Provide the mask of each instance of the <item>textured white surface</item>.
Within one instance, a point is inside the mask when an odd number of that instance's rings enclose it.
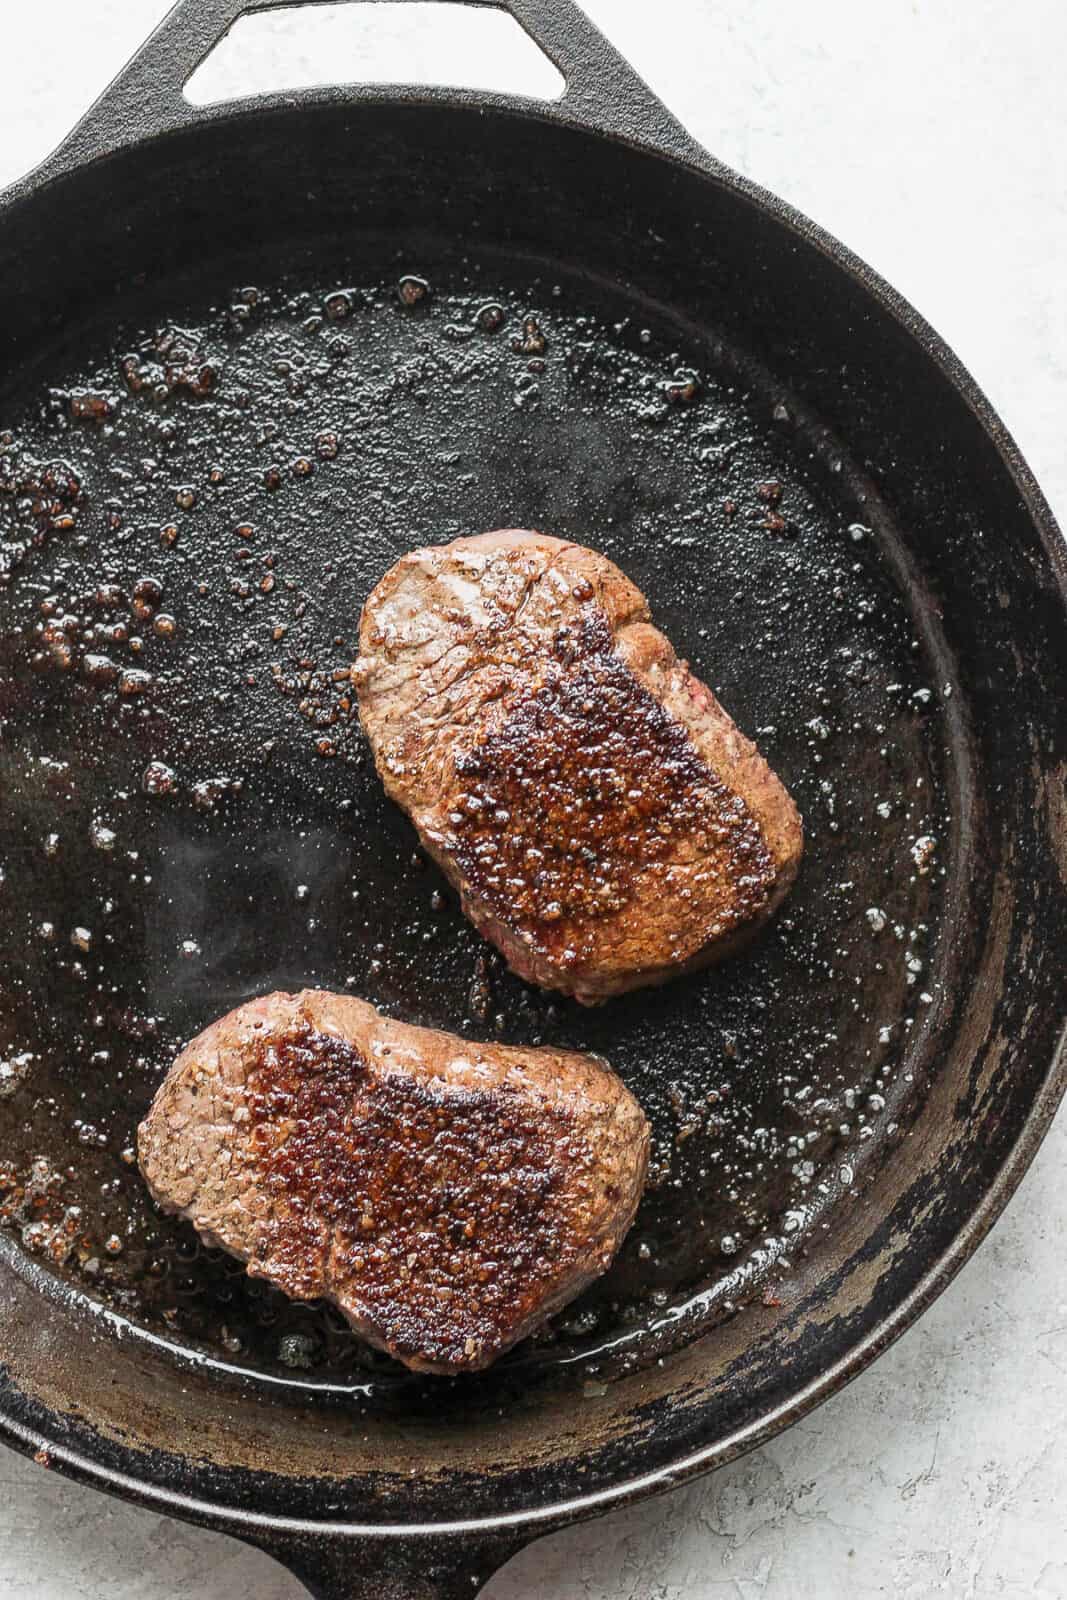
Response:
[[[868,258],[921,309],[963,357],[1011,426],[1063,522],[1067,517],[1067,105],[1062,79],[1067,13],[1061,0],[717,0],[586,0],[586,7],[688,126],[724,159],[789,198]],[[1064,1600],[1067,1595],[1067,1280],[1063,1260],[1067,1123],[1062,1118],[994,1236],[924,1320],[854,1386],[771,1445],[697,1486],[541,1542],[490,1583],[486,1600],[907,1600]],[[288,1600],[299,1588],[266,1558],[228,1541],[113,1502],[0,1451],[0,1598],[17,1600],[229,1600],[235,1592]],[[0,23],[0,185],[46,154],[166,8],[166,0],[7,0]],[[369,64],[396,47],[398,23],[391,17],[354,35]],[[448,67],[448,42],[424,39],[410,46],[419,77]],[[226,74],[269,72],[270,45],[260,40],[252,61],[225,63]],[[291,18],[271,21],[288,52],[302,52]],[[495,58],[480,56],[485,82],[494,83]]]

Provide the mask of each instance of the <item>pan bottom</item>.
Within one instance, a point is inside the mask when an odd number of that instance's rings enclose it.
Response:
[[[614,1269],[494,1372],[433,1391],[546,1380],[597,1387],[616,1371],[654,1358],[745,1305],[788,1303],[795,1274],[904,1136],[921,1102],[923,1044],[945,1000],[938,972],[947,873],[962,874],[948,794],[961,780],[960,699],[931,608],[876,492],[799,403],[707,330],[587,277],[486,257],[475,265],[431,244],[397,268],[385,246],[359,275],[261,274],[254,286],[222,266],[141,305],[126,326],[75,329],[3,398],[0,421],[0,793],[0,1215],[26,1251],[66,1284],[182,1354],[379,1405],[406,1401],[427,1384],[361,1344],[331,1309],[290,1303],[151,1206],[133,1161],[134,1130],[181,1042],[225,1010],[266,989],[312,985],[355,993],[405,1020],[513,1042],[548,1042],[603,1053],[645,1105],[654,1126],[653,1181]],[[522,985],[473,931],[403,817],[382,798],[346,682],[363,597],[408,547],[503,525],[536,527],[599,547],[646,592],[656,621],[760,746],[805,813],[807,850],[800,880],[776,923],[752,950],[721,968],[590,1011]]]

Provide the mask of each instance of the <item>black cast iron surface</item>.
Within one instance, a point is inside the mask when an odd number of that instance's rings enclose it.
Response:
[[[79,167],[108,143],[106,118],[8,203],[0,236],[0,972],[0,1159],[7,1429],[56,1464],[279,1548],[321,1584],[335,1558],[311,1526],[470,1528],[475,1569],[486,1530],[556,1522],[735,1455],[828,1392],[905,1325],[982,1236],[1031,1153],[1063,1086],[1049,1071],[1062,1018],[1064,663],[1062,559],[1048,512],[985,404],[927,331],[837,246],[707,162],[689,166],[567,126],[573,117],[686,154],[685,138],[612,57],[615,113],[583,94],[557,112],[460,97],[322,93],[312,104],[234,110]],[[601,547],[648,593],[656,619],[761,744],[805,811],[809,844],[801,880],[776,925],[752,952],[714,972],[589,1012],[521,985],[481,943],[375,781],[345,682],[361,601],[385,568],[410,545],[500,525],[533,525]],[[152,1211],[130,1159],[133,1129],[181,1040],[250,993],[308,982],[360,994],[401,1017],[510,1040],[543,1039],[602,1050],[645,1102],[656,1128],[653,1185],[617,1267],[539,1339],[478,1380],[427,1383],[370,1354],[325,1310],[289,1305]],[[446,1593],[416,1545],[402,1592]],[[560,43],[560,7],[523,4],[547,43]],[[129,143],[128,98],[112,100],[112,143]],[[188,12],[201,47],[211,33],[208,6]],[[165,127],[193,120],[173,105],[150,113]]]
[[[325,1309],[296,1309],[153,1208],[132,1159],[135,1127],[181,1042],[251,994],[304,984],[354,992],[408,1020],[514,1041],[563,1043],[604,1053],[640,1097],[657,1129],[650,1194],[618,1264],[520,1365],[567,1362],[587,1381],[601,1376],[600,1350],[638,1361],[645,1330],[669,1317],[675,1339],[808,1244],[831,1198],[862,1182],[867,1157],[909,1117],[908,1044],[938,995],[935,929],[950,832],[941,779],[947,668],[925,655],[863,504],[795,423],[793,397],[756,390],[724,355],[645,307],[573,281],[505,283],[501,263],[446,265],[438,249],[415,308],[403,304],[412,283],[237,286],[205,313],[170,291],[170,320],[129,325],[94,362],[52,354],[49,387],[28,413],[12,396],[3,452],[6,576],[0,654],[9,712],[2,768],[10,914],[3,929],[6,1096],[0,1108],[8,1216],[25,1246],[148,1327],[262,1368],[413,1387]],[[355,715],[348,672],[362,596],[407,547],[498,524],[538,525],[604,549],[642,586],[662,623],[768,752],[808,817],[807,869],[787,913],[755,953],[717,972],[590,1012],[522,985],[490,954],[380,788]],[[59,514],[37,509],[61,478]]]

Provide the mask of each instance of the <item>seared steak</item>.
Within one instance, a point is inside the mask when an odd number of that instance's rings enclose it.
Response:
[[[801,820],[789,795],[756,749],[650,621],[646,599],[613,563],[594,551],[536,533],[515,530],[486,534],[408,553],[383,577],[364,606],[355,678],[363,721],[387,792],[411,815],[424,843],[460,891],[465,912],[522,977],[589,1003],[716,961],[748,938],[774,912],[796,875],[802,848]]]
[[[187,1217],[204,1237],[247,1262],[249,1271],[299,1298],[328,1297],[366,1339],[415,1369],[445,1373],[483,1369],[607,1268],[632,1222],[646,1176],[650,1132],[644,1114],[616,1075],[594,1058],[566,1051],[480,1044],[384,1018],[363,1001],[310,989],[296,995],[277,993],[247,1003],[208,1027],[178,1056],[139,1131],[139,1160],[148,1185],[160,1206]]]

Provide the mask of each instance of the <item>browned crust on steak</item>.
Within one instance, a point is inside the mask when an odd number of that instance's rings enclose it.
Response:
[[[364,606],[355,678],[362,716],[386,790],[410,813],[426,845],[461,892],[464,910],[523,977],[590,1002],[717,960],[746,940],[774,912],[795,877],[802,849],[801,821],[789,795],[757,750],[649,620],[645,598],[610,561],[593,551],[539,534],[510,529],[411,552],[386,574]]]
[[[443,1033],[393,1022],[358,1000],[317,991],[267,996],[242,1006],[204,1031],[179,1055],[139,1131],[140,1166],[157,1202],[188,1217],[202,1235],[248,1262],[248,1270],[297,1298],[331,1298],[366,1339],[417,1370],[454,1372],[481,1369],[535,1328],[608,1266],[632,1221],[647,1169],[649,1130],[642,1111],[615,1075],[594,1059],[566,1051],[479,1045]]]

